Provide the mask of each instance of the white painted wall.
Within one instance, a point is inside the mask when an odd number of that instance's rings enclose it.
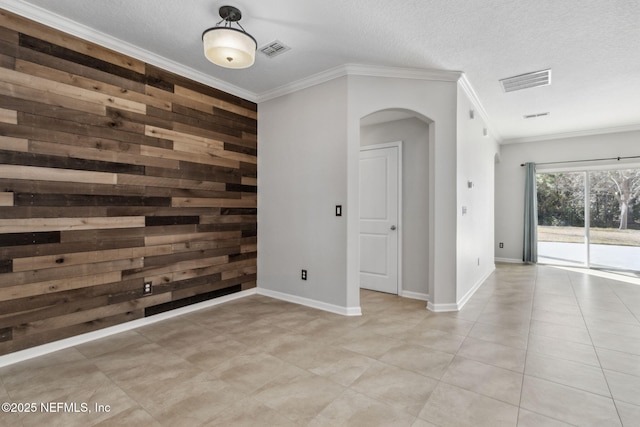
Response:
[[[429,207],[428,201],[429,165],[429,125],[418,118],[409,118],[361,127],[361,145],[370,145],[398,141],[403,141],[402,218],[400,231],[402,235],[402,273],[401,294],[409,292],[414,297],[428,297],[428,251],[429,236],[428,223]]]
[[[263,102],[259,104],[258,209],[258,290],[316,304],[335,311],[355,314],[359,309],[359,214],[357,210],[359,185],[360,119],[375,112],[391,109],[409,110],[428,123],[427,185],[424,189],[428,196],[428,248],[416,258],[427,264],[429,307],[438,311],[455,310],[464,293],[476,285],[485,270],[466,266],[469,259],[487,259],[482,267],[490,268],[491,248],[492,184],[491,179],[493,163],[492,151],[475,138],[475,125],[458,127],[459,105],[458,84],[447,75],[441,80],[350,74]],[[473,206],[474,223],[458,222],[458,205],[463,201]],[[475,180],[478,190],[471,193],[461,193],[461,186],[466,185],[467,177]],[[334,217],[335,204],[343,204],[343,217]],[[300,280],[300,271],[303,267],[310,273],[307,281]],[[465,262],[466,267],[458,269],[459,258]],[[458,141],[457,132],[464,136]],[[464,226],[464,235],[458,231]]]
[[[414,111],[434,123],[429,128],[429,237],[428,259],[430,307],[438,309],[454,309],[456,301],[456,201],[456,124],[457,82],[443,81],[350,75],[348,86],[348,144],[347,148],[348,174],[347,178],[348,206],[358,206],[358,164],[360,141],[360,119],[372,113],[388,109],[401,109]],[[348,301],[354,301],[359,298],[358,279],[359,255],[358,248],[358,212],[352,211],[348,214],[347,259]]]
[[[347,175],[346,127],[347,113],[347,78],[343,77],[259,104],[258,133],[259,137],[258,174],[258,288],[306,299],[341,308],[347,307],[346,288],[346,216],[335,217],[335,204],[342,204],[348,213],[346,185]],[[308,269],[308,281],[302,281],[300,277],[301,269]]]
[[[636,156],[640,155],[640,131],[615,133],[543,141],[501,145],[500,162],[496,165],[495,236],[495,261],[521,262],[523,238],[524,170],[519,164],[527,162],[544,163],[612,157]],[[617,161],[597,162],[598,165],[619,165]],[[498,248],[499,242],[504,242],[504,249]],[[594,167],[596,163],[582,164]],[[541,165],[538,170],[545,169]],[[573,167],[580,166],[572,163]]]
[[[498,151],[498,144],[490,135],[484,136],[483,131],[486,126],[478,112],[474,111],[472,119],[470,112],[474,107],[462,88],[458,91],[457,118],[457,220],[457,305],[464,304],[473,293],[495,269],[494,256],[494,196],[495,156]],[[472,182],[472,188],[469,188],[468,182]],[[461,213],[464,206],[466,213]]]

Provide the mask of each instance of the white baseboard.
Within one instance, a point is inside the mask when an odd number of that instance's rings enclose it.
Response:
[[[358,316],[362,315],[361,308],[359,307],[344,307],[331,304],[298,296],[258,287],[257,294],[262,295],[281,300],[294,303],[329,312],[346,316]]]
[[[3,367],[67,348],[75,346],[123,332],[189,313],[255,294],[257,293],[257,289],[253,288],[247,290],[223,296],[209,300],[139,319],[98,330],[38,346],[8,354],[0,357],[0,367]]]
[[[400,296],[406,298],[427,301],[429,300],[429,294],[402,290],[399,295]]]
[[[428,303],[427,307],[430,311],[437,312],[447,312],[458,311],[462,309],[463,307],[488,278],[495,270],[495,265],[493,265],[493,268],[489,271],[477,281],[469,291],[456,303],[438,304]]]
[[[495,262],[510,263],[522,264],[524,262],[520,259],[504,258],[494,258],[494,260]]]
[[[433,304],[432,302],[428,302],[427,307],[428,310],[435,312],[447,312],[458,311],[458,307],[457,304],[453,303],[441,304]]]
[[[457,303],[458,310],[463,309],[462,308],[487,279],[495,270],[495,263],[490,271],[489,271],[475,283],[473,287],[460,299]]]

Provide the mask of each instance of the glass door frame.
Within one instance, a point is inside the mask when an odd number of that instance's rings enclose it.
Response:
[[[591,210],[590,206],[591,196],[591,183],[590,174],[588,170],[582,171],[584,179],[584,215],[585,257],[585,264],[584,262],[586,268],[591,268],[590,245],[590,226]]]
[[[541,174],[583,173],[584,181],[584,239],[585,251],[584,249],[585,258],[585,262],[576,262],[575,265],[581,267],[599,269],[607,269],[609,268],[599,266],[593,268],[591,260],[591,237],[590,233],[591,223],[591,179],[590,172],[599,171],[615,170],[640,169],[640,163],[635,162],[623,163],[619,162],[614,164],[602,164],[589,167],[585,166],[571,167],[563,167],[537,168],[536,175]],[[613,266],[611,270],[617,270]]]

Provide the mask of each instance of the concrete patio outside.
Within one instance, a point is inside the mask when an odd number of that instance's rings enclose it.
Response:
[[[634,246],[606,245],[602,244],[590,244],[590,266],[598,268],[631,271],[640,274],[640,247]],[[538,242],[538,262],[544,264],[567,265],[573,266],[586,264],[586,247],[584,243],[546,242]]]

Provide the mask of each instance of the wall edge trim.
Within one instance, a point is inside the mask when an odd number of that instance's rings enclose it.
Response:
[[[502,143],[502,138],[491,122],[489,115],[483,105],[480,99],[475,90],[464,73],[462,73],[458,82],[459,86],[469,99],[472,105],[476,108],[485,124],[490,134],[494,136],[496,140],[499,144]]]
[[[345,316],[358,316],[362,315],[361,307],[344,307],[294,295],[280,292],[258,287],[257,293],[261,295],[313,308]]]
[[[428,302],[427,307],[427,309],[433,312],[451,312],[458,311],[458,308],[456,303],[455,303],[433,304],[432,302]]]
[[[521,259],[503,258],[496,257],[494,260],[495,262],[510,263],[519,264],[523,264],[523,262]]]
[[[493,264],[488,272],[483,275],[474,285],[457,303],[458,310],[462,309],[464,306],[475,293],[484,283],[488,278],[495,270],[496,268],[495,264]]]
[[[421,69],[353,64],[343,64],[316,74],[270,90],[258,94],[256,102],[260,103],[302,90],[340,77],[349,76],[357,76],[380,77],[409,79],[439,81],[454,82],[458,81],[464,73],[458,71],[426,69]]]
[[[581,137],[629,132],[640,131],[640,123],[626,126],[610,127],[576,131],[543,135],[530,137],[514,138],[502,140],[501,144],[505,145],[508,144],[514,144],[562,139],[567,139]]]
[[[410,291],[402,290],[399,296],[406,298],[425,301],[429,301],[429,294],[427,293],[415,292]]]

